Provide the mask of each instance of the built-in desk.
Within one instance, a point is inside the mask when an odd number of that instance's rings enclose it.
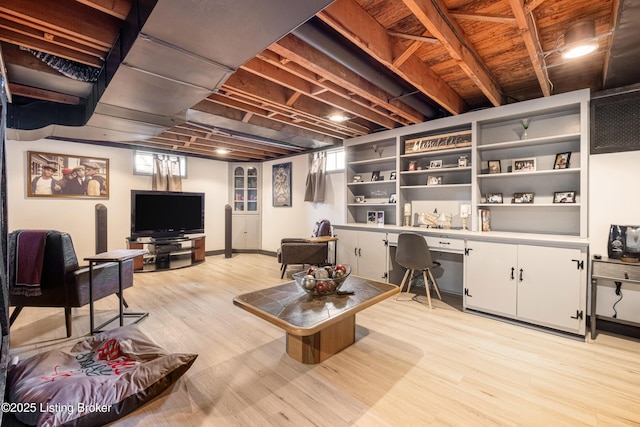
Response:
[[[621,285],[636,286],[640,286],[640,264],[636,263],[629,263],[618,260],[608,258],[592,259],[591,280],[591,308],[590,327],[591,339],[595,339],[596,335],[596,319],[606,320],[612,322],[636,326],[640,326],[640,323],[627,321],[609,316],[596,315],[597,291],[598,281],[608,280]]]
[[[387,243],[386,261],[387,281],[399,284],[404,272],[395,262],[395,251],[398,235],[404,232],[412,232],[424,236],[430,247],[434,259],[441,263],[441,268],[434,269],[433,273],[441,291],[461,295],[465,311],[516,321],[524,324],[586,337],[587,292],[588,288],[588,240],[577,236],[495,231],[484,232],[456,229],[443,229],[386,225],[382,227],[363,224],[333,225],[343,245],[345,231],[357,230],[362,241],[367,233]],[[360,262],[371,265],[371,259],[364,259],[364,254]]]

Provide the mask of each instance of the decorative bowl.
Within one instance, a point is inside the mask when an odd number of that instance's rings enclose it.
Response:
[[[316,296],[320,296],[333,294],[337,292],[343,284],[350,273],[351,269],[349,265],[341,265],[339,264],[334,266],[312,267],[304,271],[294,273],[293,276],[297,284],[307,293]]]

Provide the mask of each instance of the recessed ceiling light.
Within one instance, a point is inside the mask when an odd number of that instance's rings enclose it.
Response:
[[[223,148],[218,148],[214,151],[218,154],[224,155],[225,154],[229,154],[230,152],[230,150]]]
[[[328,116],[329,120],[336,122],[343,122],[349,120],[349,119],[350,118],[343,114],[335,114]]]

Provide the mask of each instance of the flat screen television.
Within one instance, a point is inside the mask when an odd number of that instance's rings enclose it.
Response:
[[[131,239],[134,240],[143,237],[149,237],[157,239],[181,237],[187,234],[193,234],[204,233],[204,193],[137,190],[131,190]]]

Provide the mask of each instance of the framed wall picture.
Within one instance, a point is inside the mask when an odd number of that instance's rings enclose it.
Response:
[[[501,164],[500,160],[489,160],[488,163],[489,174],[494,174],[501,173]]]
[[[442,168],[443,162],[442,160],[431,160],[430,163],[429,167],[430,169],[435,168]]]
[[[487,193],[486,195],[486,199],[487,203],[492,204],[499,204],[503,203],[503,194],[501,193]]]
[[[556,156],[553,169],[565,169],[569,168],[569,167],[571,152],[563,152],[565,153],[560,153],[556,154]]]
[[[554,196],[553,203],[576,203],[576,196],[575,191],[563,191],[561,192],[554,192]]]
[[[63,154],[27,151],[27,197],[99,198],[109,199],[109,160],[103,158],[85,157]]]
[[[513,159],[513,172],[530,172],[536,170],[536,158],[525,158],[521,159]]]
[[[291,173],[292,165],[291,161],[286,163],[272,165],[272,189],[273,207],[292,207],[291,182]]]
[[[427,185],[441,185],[442,183],[442,176],[428,176],[427,181]]]
[[[533,203],[534,201],[534,193],[514,193],[513,198],[513,203]]]

